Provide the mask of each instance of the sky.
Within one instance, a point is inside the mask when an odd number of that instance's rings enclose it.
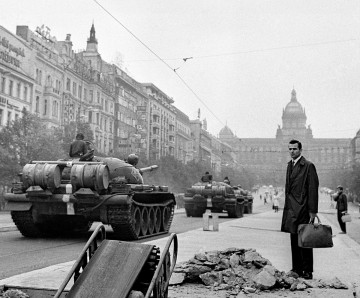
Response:
[[[292,88],[296,89],[298,102],[306,109],[307,125],[311,125],[314,138],[353,138],[360,127],[360,1],[354,0],[200,0],[75,0],[22,0],[10,1],[0,0],[0,24],[15,34],[17,25],[27,25],[33,31],[43,24],[51,29],[51,34],[58,40],[65,40],[66,34],[71,34],[74,51],[85,49],[91,26],[94,22],[99,52],[103,60],[120,64],[138,82],[151,82],[173,99],[174,105],[193,119],[197,118],[200,107],[200,120],[206,118],[209,132],[216,136],[226,124],[239,138],[274,138],[278,125],[282,126],[282,112],[290,100]]]

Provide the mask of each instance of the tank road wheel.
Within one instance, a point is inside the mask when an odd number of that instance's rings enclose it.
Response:
[[[168,231],[168,227],[171,216],[171,209],[167,206],[163,208],[162,213],[162,230],[167,232]]]
[[[117,208],[113,208],[109,207],[108,215],[110,219],[109,221],[112,228],[114,232],[115,236],[118,240],[128,240],[130,241],[139,239],[141,231],[141,227],[142,215],[141,209],[136,205],[132,205],[130,208],[123,212]]]
[[[141,220],[140,225],[141,233],[144,237],[147,233],[149,224],[149,215],[147,207],[143,207],[141,211]]]
[[[141,212],[139,207],[135,207],[133,213],[133,222],[132,224],[133,228],[136,238],[137,240],[140,234],[141,226]]]
[[[43,231],[41,229],[41,225],[36,224],[34,221],[32,214],[32,209],[31,209],[27,211],[11,211],[11,216],[13,221],[18,229],[22,235],[26,237],[35,238],[40,237],[44,235]]]
[[[161,215],[161,211],[160,207],[156,207],[154,210],[155,216],[154,227],[155,233],[159,233],[161,229],[162,219]]]
[[[148,231],[149,235],[152,235],[154,233],[155,225],[155,220],[156,220],[155,216],[155,212],[153,207],[150,207],[149,210],[149,218]]]

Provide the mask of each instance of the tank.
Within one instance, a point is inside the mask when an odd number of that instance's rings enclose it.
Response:
[[[4,210],[10,210],[13,221],[24,237],[43,237],[84,232],[89,230],[93,222],[100,222],[111,226],[117,239],[124,240],[135,240],[169,232],[174,213],[175,197],[166,186],[157,186],[144,184],[142,173],[157,169],[156,165],[138,169],[134,166],[120,159],[109,157],[93,157],[91,161],[70,160],[52,161],[34,161],[25,165],[20,176],[20,181],[14,183],[11,193],[5,194],[6,205]]]
[[[221,213],[225,210],[230,218],[238,218],[243,217],[244,197],[236,194],[232,186],[222,182],[211,181],[213,182],[200,182],[196,183],[186,191],[184,198],[184,205],[187,217],[201,217],[207,209],[214,213]]]
[[[238,186],[233,187],[233,188],[236,195],[242,197],[244,200],[244,208],[243,213],[246,214],[251,214],[253,209],[252,210],[253,202],[253,197],[249,191],[247,190],[245,190],[239,186]]]

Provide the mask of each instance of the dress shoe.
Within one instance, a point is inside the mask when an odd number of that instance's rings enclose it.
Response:
[[[338,233],[340,234],[345,234],[347,233],[342,231],[340,232]]]
[[[289,275],[295,278],[300,277],[302,274],[303,273],[299,271],[294,269],[292,269],[288,272],[288,276]]]
[[[308,280],[313,278],[312,272],[305,272],[300,276],[303,278]]]

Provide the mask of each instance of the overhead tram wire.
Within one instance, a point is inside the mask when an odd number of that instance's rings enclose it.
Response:
[[[307,43],[295,45],[282,46],[259,49],[248,50],[240,51],[225,53],[214,54],[210,55],[198,56],[193,56],[193,58],[200,59],[212,58],[216,57],[231,56],[242,54],[256,53],[260,52],[264,52],[280,50],[305,47],[318,46],[330,44],[341,43],[351,42],[354,41],[358,41],[358,39],[354,38],[350,38],[352,39],[336,40],[319,42],[311,43]],[[127,62],[139,62],[154,61],[154,59],[140,59],[138,60],[131,60]],[[167,58],[163,60],[165,60],[169,61],[174,60],[179,60],[183,58]]]
[[[171,69],[171,70],[190,91],[204,106],[215,118],[217,120],[224,126],[224,124],[199,96],[196,93],[182,77],[175,71],[173,67],[172,67],[163,59],[157,54],[148,46],[133,33],[123,24],[112,14],[96,0],[92,0],[102,9],[112,18],[130,34],[148,50],[164,64],[167,68]]]

